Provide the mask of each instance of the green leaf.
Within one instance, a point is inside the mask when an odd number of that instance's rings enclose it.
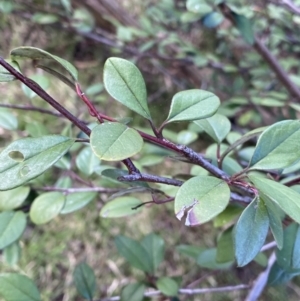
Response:
[[[5,68],[1,65],[0,66],[0,82],[9,82],[15,80],[16,80],[15,76],[14,76]],[[19,66],[17,62],[13,60],[7,59],[8,60],[4,60],[13,67],[19,72],[20,72],[20,70]]]
[[[48,169],[66,153],[70,147],[74,144],[74,140],[67,137],[56,135],[51,135],[38,138],[26,138],[14,141],[0,153],[0,190],[8,190],[19,186],[38,176]]]
[[[121,295],[121,301],[129,301],[127,300],[134,301],[142,301],[144,297],[144,293],[146,288],[144,284],[140,282],[132,284],[130,284],[126,285],[122,290]]]
[[[16,241],[4,248],[3,253],[3,258],[4,262],[10,266],[15,266],[18,262],[21,256],[21,250],[20,246],[19,241]]]
[[[89,265],[83,262],[76,266],[73,273],[73,277],[76,288],[80,295],[84,298],[88,300],[93,300],[96,288],[96,280],[94,272]]]
[[[223,15],[218,12],[212,12],[206,15],[205,15],[202,21],[204,26],[208,28],[214,28],[218,26],[222,23],[224,19]]]
[[[216,114],[212,116],[212,117],[201,120],[194,121],[195,125],[196,124],[204,130],[215,142],[220,143],[222,142],[230,131],[231,129],[231,124],[228,118],[224,116],[219,114]]]
[[[72,78],[75,81],[79,80],[78,79],[78,73],[75,67],[67,61],[38,48],[26,46],[24,46],[13,49],[10,54],[12,58],[13,59],[26,58],[36,60],[47,60],[50,64],[54,62],[59,64]]]
[[[205,3],[204,4],[202,0],[187,0],[186,5],[187,10],[191,12],[200,14],[200,16],[206,15],[212,11],[212,7]]]
[[[24,202],[28,195],[31,188],[24,186],[11,190],[5,191],[0,191],[0,211],[4,211],[11,210],[17,208]]]
[[[281,212],[278,210],[282,211],[278,208],[278,206],[272,202],[267,198],[264,201],[266,206],[268,215],[270,222],[270,228],[274,238],[277,244],[277,249],[282,249],[283,245],[283,230],[281,218]]]
[[[250,169],[258,169],[262,170],[279,169],[284,168],[289,166],[299,159],[300,155],[300,149],[295,141],[300,141],[300,121],[296,120],[285,120],[276,123],[271,126],[263,132],[259,138],[253,155],[249,164]]]
[[[233,263],[233,260],[232,262],[220,263],[216,262],[217,250],[216,248],[210,248],[212,249],[207,249],[200,253],[200,254],[197,259],[197,264],[201,266],[202,267],[210,269],[217,270],[227,269],[231,267]]]
[[[97,192],[78,192],[74,193],[71,193],[66,196],[65,202],[60,214],[68,214],[82,208],[88,204],[97,196]]]
[[[74,10],[73,16],[71,23],[72,27],[74,27],[78,32],[83,33],[87,33],[93,30],[93,29],[95,25],[95,21],[93,16],[88,10],[83,7],[81,7],[79,8]]]
[[[177,282],[171,278],[169,277],[161,277],[156,281],[156,285],[159,290],[166,296],[171,296],[169,297],[176,296],[177,296],[179,288]]]
[[[234,247],[233,245],[232,226],[221,233],[220,237],[218,238],[217,247],[216,261],[219,263],[223,263],[230,262],[234,261]]]
[[[231,204],[229,205],[228,205],[224,211],[219,214],[215,219],[214,217],[213,225],[214,223],[214,227],[221,227],[233,221],[233,219],[243,211],[243,208],[239,206]]]
[[[42,301],[38,290],[33,281],[24,275],[12,273],[0,274],[0,295],[7,301]]]
[[[173,97],[169,113],[169,114],[165,123],[168,123],[178,121],[191,121],[206,118],[212,116],[217,110],[220,104],[220,101],[218,97],[212,93],[207,91],[196,89],[192,89],[176,93]]]
[[[0,128],[2,128],[8,130],[16,130],[18,127],[18,121],[16,117],[8,109],[4,108],[0,108]]]
[[[36,13],[35,12],[31,19],[34,22],[40,24],[51,24],[56,22],[59,21],[58,16],[54,14]]]
[[[59,214],[63,207],[65,202],[65,197],[62,193],[58,192],[47,192],[49,193],[44,193],[38,196],[33,202],[30,209],[30,217],[33,223],[38,224],[43,224],[48,222],[54,218]]]
[[[147,95],[145,83],[141,73],[135,65],[128,61],[120,58],[112,57],[107,60],[104,66],[103,82],[108,93],[114,98],[130,109],[134,111],[147,119],[151,120],[150,112],[148,108],[147,99]]]
[[[6,211],[1,213],[0,214],[0,250],[6,247],[15,241],[19,239],[23,232],[26,226],[26,217],[24,213],[20,211],[12,212],[14,211]]]
[[[163,260],[165,252],[165,244],[163,239],[159,236],[154,234],[155,233],[151,233],[146,236],[146,238],[145,236],[141,242],[147,252],[149,256],[152,267],[152,273],[154,274],[159,265]]]
[[[285,269],[300,269],[300,226],[294,223],[290,225],[284,230],[284,236],[283,247],[281,250],[277,249],[276,252],[276,256],[279,267],[280,266]]]
[[[192,258],[196,260],[199,256],[201,252],[205,250],[205,248],[191,245],[178,245],[180,246],[176,246],[176,250],[180,253]]]
[[[93,174],[94,171],[97,166],[99,166],[100,162],[101,162],[97,156],[96,157],[91,148],[92,147],[84,147],[79,153],[76,159],[76,165],[80,171],[89,176],[89,175]]]
[[[252,26],[252,22],[249,19],[242,15],[238,14],[234,12],[231,12],[231,14],[234,20],[236,26],[244,39],[248,44],[253,45],[255,39],[253,30]]]
[[[125,159],[130,157],[138,153],[142,149],[143,143],[143,139],[136,130],[129,128],[125,125],[120,123],[103,123],[93,128],[91,133],[90,140],[91,147],[96,156],[103,160],[110,161],[117,161]]]
[[[111,201],[110,201],[103,206],[100,212],[100,216],[104,218],[116,218],[128,216],[136,213],[142,210],[142,208],[140,207],[136,209],[132,209],[135,207],[143,203],[138,199],[130,196],[126,197],[127,196],[123,197],[119,197]]]
[[[280,285],[285,284],[291,280],[294,277],[300,274],[300,269],[292,270],[294,269],[287,269],[283,268],[276,262],[275,262],[272,267],[269,275],[268,282],[269,285]]]
[[[265,200],[267,199],[276,204],[288,215],[292,218],[297,222],[300,223],[300,212],[299,193],[298,193],[292,189],[285,186],[272,180],[252,175],[247,176],[258,190],[261,197]]]
[[[39,74],[35,74],[31,76],[30,75],[30,79],[37,83],[43,90],[47,90],[49,86],[49,82],[50,84],[48,77]],[[32,99],[33,98],[38,95],[27,86],[23,83],[22,84],[22,89],[24,93],[27,97]]]
[[[177,138],[177,143],[180,144],[187,145],[197,140],[198,136],[197,133],[191,131],[183,130],[179,132]]]
[[[151,273],[152,269],[152,267],[150,259],[147,252],[143,246],[138,242],[127,237],[120,235],[116,237],[115,242],[118,251],[132,266],[145,272]]]
[[[198,176],[190,179],[183,184],[179,189],[175,198],[174,210],[177,218],[181,220],[187,210],[187,215],[185,224],[188,226],[193,226],[205,223],[215,217],[227,207],[230,197],[230,190],[227,184],[222,180],[209,176]]]
[[[268,231],[269,223],[269,219],[266,207],[263,200],[255,198],[247,207],[243,212],[240,217],[236,225],[234,236],[235,248],[235,253],[237,261],[238,266],[243,266],[247,264],[254,259],[259,252],[265,241]]]

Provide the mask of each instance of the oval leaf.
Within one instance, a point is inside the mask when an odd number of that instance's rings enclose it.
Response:
[[[14,211],[6,211],[1,213],[0,214],[0,249],[2,249],[9,245],[18,239],[19,239],[23,232],[25,228],[26,224],[26,217],[24,213],[20,211],[12,212]]]
[[[214,11],[214,12],[209,13],[202,19],[203,23],[204,26],[208,28],[214,28],[218,26],[223,22],[224,18],[222,14]]]
[[[267,210],[263,200],[255,198],[248,207],[244,210],[239,219],[236,226],[234,235],[235,247],[235,253],[237,261],[238,266],[243,266],[247,264],[254,259],[259,252],[265,241],[268,232],[269,224],[269,220]]]
[[[96,156],[103,160],[110,161],[117,161],[125,159],[130,157],[134,155],[139,152],[142,148],[143,144],[143,139],[136,130],[129,128],[125,125],[120,123],[103,123],[93,128],[91,133],[90,140],[91,147]]]
[[[0,274],[0,295],[7,301],[20,301],[18,300],[27,301],[41,301],[40,295],[38,290],[33,281],[26,276],[18,274],[12,273],[5,274]]]
[[[198,176],[190,179],[183,184],[179,189],[175,198],[175,203],[174,207],[176,216],[180,221],[187,210],[187,215],[185,224],[188,226],[193,226],[202,224],[210,220],[224,210],[228,205],[230,197],[230,190],[227,184],[223,180],[208,176]]]
[[[12,190],[4,191],[0,191],[0,211],[4,211],[11,210],[18,207],[24,202],[28,195],[30,190],[29,187],[22,186]]]
[[[5,263],[11,266],[15,266],[18,262],[21,256],[21,248],[19,242],[20,241],[16,241],[3,249],[3,259]]]
[[[171,278],[167,277],[161,277],[156,281],[156,285],[159,290],[165,295],[170,297],[177,296],[179,288],[177,282]]]
[[[17,119],[8,109],[4,108],[0,108],[0,128],[2,127],[3,129],[10,130],[16,130],[18,126],[18,121]]]
[[[197,264],[201,266],[202,267],[210,269],[217,270],[227,269],[231,267],[233,263],[234,262],[219,263],[216,261],[217,257],[217,249],[215,248],[210,248],[212,249],[207,249],[201,252],[198,257],[197,260]]]
[[[136,209],[132,209],[143,203],[139,199],[132,197],[119,197],[105,204],[102,208],[100,212],[100,216],[106,218],[115,218],[127,216],[137,213],[137,212],[141,211],[142,208],[140,207]]]
[[[73,277],[77,291],[79,292],[82,297],[88,300],[93,300],[94,294],[95,294],[96,284],[96,280],[94,272],[88,264],[84,263],[81,263],[76,266],[74,271],[73,273]]]
[[[196,124],[206,132],[215,142],[220,143],[222,142],[230,131],[231,127],[231,123],[227,117],[219,114],[216,114],[211,117],[202,120],[194,121],[195,125]]]
[[[65,196],[62,193],[58,192],[48,192],[50,193],[46,193],[42,194],[35,199],[30,209],[30,217],[32,221],[36,224],[43,224],[48,222],[59,214],[62,209],[64,205],[65,200]]]
[[[300,155],[300,149],[295,142],[300,140],[300,121],[296,120],[286,120],[274,124],[264,131],[259,138],[253,155],[249,164],[250,169],[268,170],[273,169],[279,169],[284,168],[289,166],[299,159]]]
[[[147,119],[151,120],[150,112],[149,111],[147,101],[147,95],[145,83],[141,73],[137,67],[132,63],[126,60],[120,58],[112,57],[107,60],[104,66],[104,70],[103,79],[105,87],[108,93],[114,98],[121,103],[129,108]]]
[[[288,187],[282,184],[266,178],[258,177],[253,175],[249,175],[248,177],[257,189],[258,189],[259,193],[264,200],[267,199],[276,204],[288,215],[298,223],[300,223],[300,210],[299,193]]]
[[[66,198],[64,205],[64,206],[60,212],[60,214],[67,214],[73,212],[82,208],[92,201],[96,196],[98,194],[95,192],[75,192],[77,193],[72,193],[67,195]]]
[[[193,90],[188,90],[177,93],[173,97],[168,117],[165,123],[168,123],[178,121],[189,121],[206,118],[212,116],[217,110],[220,104],[220,100],[217,96],[210,92],[204,91],[205,90],[191,89]]]
[[[253,45],[253,44],[255,40],[254,34],[252,26],[253,20],[252,23],[249,19],[242,15],[238,14],[234,12],[231,12],[231,14],[235,23],[236,26],[240,32],[245,41],[251,45]]]
[[[12,59],[25,58],[27,58],[35,60],[48,60],[50,64],[52,62],[58,63],[71,77],[75,81],[79,80],[78,79],[78,73],[75,67],[67,61],[38,48],[26,46],[22,46],[14,49],[10,52]]]
[[[144,297],[145,288],[146,288],[144,284],[142,283],[133,283],[135,284],[130,284],[125,286],[122,290],[121,295],[121,301],[129,301],[127,300],[134,301],[142,301]]]
[[[138,242],[127,237],[120,235],[116,237],[115,242],[118,251],[132,266],[145,272],[151,273],[152,269],[151,262],[147,252],[143,246]]]
[[[76,159],[76,165],[80,171],[89,176],[90,175],[92,174],[97,166],[99,166],[100,162],[99,158],[95,156],[95,155],[91,149],[90,147],[85,147],[85,148],[81,150]]]
[[[19,186],[38,176],[48,169],[66,153],[70,147],[74,144],[74,140],[67,137],[56,135],[51,135],[38,138],[26,138],[14,141],[0,153],[0,190],[8,190]],[[17,159],[15,154],[19,154]]]

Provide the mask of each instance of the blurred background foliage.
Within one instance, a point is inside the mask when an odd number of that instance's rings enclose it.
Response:
[[[96,104],[97,108],[108,115],[117,118],[134,117],[132,123],[137,127],[147,127],[143,120],[114,102],[103,89],[102,78],[103,65],[106,59],[112,56],[123,57],[135,63],[142,72],[147,85],[149,106],[155,123],[159,125],[166,117],[172,96],[179,91],[196,88],[211,91],[220,97],[222,104],[219,112],[230,118],[234,132],[242,134],[254,128],[271,124],[283,119],[299,118],[300,109],[299,100],[282,83],[272,68],[253,46],[254,34],[263,42],[297,88],[300,84],[299,67],[300,41],[300,1],[227,1],[228,8],[249,21],[236,27],[222,12],[219,5],[221,1],[205,0],[122,0],[51,0],[47,1],[37,0],[0,1],[0,54],[8,58],[10,50],[21,45],[42,48],[71,62],[78,68],[80,81],[86,93]],[[266,258],[261,258],[243,268],[232,267],[231,271],[205,267],[180,251],[179,245],[191,245],[196,248],[215,248],[219,230],[211,222],[198,228],[187,228],[174,217],[172,204],[144,207],[136,216],[119,219],[104,219],[98,216],[102,205],[109,198],[102,193],[97,200],[78,212],[57,218],[55,222],[39,227],[32,225],[27,228],[20,244],[22,256],[17,265],[2,254],[1,271],[23,270],[34,279],[46,300],[80,300],[72,284],[72,273],[77,263],[85,259],[95,272],[97,280],[97,298],[120,294],[121,287],[141,277],[141,273],[131,267],[118,254],[114,242],[115,235],[121,234],[137,240],[152,232],[159,234],[166,242],[166,259],[159,269],[159,276],[181,277],[181,287],[222,286],[252,282],[266,265]],[[49,133],[68,133],[75,130],[65,121],[55,116],[0,108],[0,147],[4,146],[18,137],[37,136]],[[84,105],[69,88],[62,83],[28,63],[24,63],[22,70],[28,76],[34,79],[61,103],[74,114],[87,121],[93,122]],[[37,180],[41,183],[55,184],[66,187],[79,179],[69,166],[77,166],[80,177],[86,181],[92,181],[114,187],[107,179],[98,180],[100,171],[90,179],[88,171],[70,159],[61,162],[55,169],[47,172]],[[211,141],[207,135],[202,134],[193,126],[175,124],[168,127],[167,137],[176,142],[192,145],[195,150],[204,152]],[[20,89],[20,83],[12,83],[0,86],[2,104],[33,105],[49,109],[47,105],[25,88]],[[153,173],[168,174],[188,174],[191,168],[183,164],[174,164],[172,160],[159,161],[152,151],[145,149],[144,154],[149,153],[148,159],[137,163]],[[269,287],[260,300],[300,300],[299,280],[297,279],[285,286]],[[181,300],[244,300],[246,292],[238,291],[224,294],[208,294],[204,296],[192,296]],[[139,195],[144,202],[148,200],[145,195]]]

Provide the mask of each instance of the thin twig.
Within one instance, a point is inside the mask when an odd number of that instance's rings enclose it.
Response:
[[[120,189],[116,189],[99,187],[94,187],[76,188],[63,188],[48,186],[44,186],[46,187],[31,187],[35,190],[42,191],[56,191],[63,192],[68,194],[80,192],[93,192],[110,193],[114,193],[120,191]]]
[[[300,14],[300,7],[296,6],[292,1],[288,0],[281,0],[282,4],[286,5],[291,11],[297,14]]]
[[[277,246],[277,245],[276,241],[271,241],[273,242],[268,243],[261,248],[260,252],[263,252],[268,250]]]

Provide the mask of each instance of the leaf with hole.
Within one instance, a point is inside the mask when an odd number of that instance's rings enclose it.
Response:
[[[33,202],[30,208],[30,217],[33,223],[38,224],[44,224],[48,222],[54,218],[59,214],[63,207],[65,202],[65,197],[62,193],[58,192],[47,192],[49,193],[44,193],[38,196]]]
[[[266,207],[262,199],[255,198],[247,207],[243,212],[240,217],[236,225],[234,236],[235,248],[235,254],[237,261],[238,266],[243,266],[247,264],[254,259],[259,252],[265,241],[268,232],[269,224],[269,219]]]
[[[136,130],[130,128],[123,124],[119,123],[103,123],[93,128],[91,133],[90,140],[91,147],[96,156],[101,159],[108,161],[119,161],[130,157],[138,153],[142,149],[143,143],[143,139]]]
[[[41,301],[40,293],[34,283],[31,279],[24,275],[13,273],[4,273],[0,275],[0,295],[7,301]]]
[[[24,138],[13,142],[0,153],[0,190],[8,190],[17,187],[42,174],[64,155],[74,143],[74,139],[67,137],[56,135],[52,135],[50,136],[45,136],[37,138]]]
[[[89,265],[83,262],[77,265],[74,270],[73,275],[74,282],[77,290],[83,298],[87,299],[88,300],[93,300],[96,288],[96,280],[94,272]]]
[[[6,211],[1,213],[0,214],[0,250],[1,250],[20,238],[20,237],[25,229],[26,225],[26,216],[23,212],[19,211]]]
[[[268,200],[274,203],[280,207],[283,211],[298,223],[300,223],[300,210],[299,193],[288,187],[282,184],[269,179],[253,175],[248,175],[249,178],[259,192],[259,194],[264,200]]]
[[[190,90],[182,91],[175,94],[173,97],[168,117],[164,123],[166,124],[171,122],[182,121],[191,121],[206,118],[212,116],[217,110],[220,104],[220,101],[218,97],[212,93],[207,91],[195,89]]]
[[[13,49],[10,53],[11,57],[13,60],[21,58],[22,59],[43,60],[47,61],[50,64],[54,63],[58,63],[60,67],[64,69],[72,78],[75,82],[78,80],[78,73],[75,67],[67,61],[57,56],[50,54],[50,53],[38,48],[27,46],[24,46]]]
[[[276,123],[271,126],[264,131],[259,138],[254,152],[249,165],[250,169],[268,170],[272,170],[281,169],[289,166],[298,160],[300,156],[300,121],[296,120],[285,120]]]
[[[179,189],[176,195],[175,200],[174,208],[176,216],[179,220],[187,213],[185,225],[190,226],[194,226],[202,224],[212,219],[224,210],[228,205],[230,197],[230,190],[225,181],[209,176],[198,176],[190,179],[183,184]]]
[[[107,60],[104,66],[104,70],[103,79],[105,87],[108,93],[114,98],[121,103],[129,108],[147,119],[151,120],[150,112],[148,108],[147,99],[147,95],[145,83],[141,73],[137,67],[132,63],[126,60],[120,58],[112,57]]]
[[[29,187],[23,186],[7,191],[0,191],[0,211],[4,211],[11,210],[17,208],[24,202],[28,195],[30,190]]]
[[[219,114],[216,114],[211,117],[201,120],[194,121],[195,125],[196,124],[204,130],[215,142],[220,143],[222,142],[230,131],[231,127],[231,123],[227,117]]]

